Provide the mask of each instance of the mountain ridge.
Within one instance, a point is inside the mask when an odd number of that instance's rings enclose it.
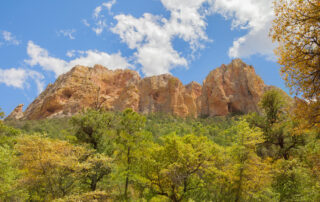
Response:
[[[258,103],[261,97],[266,90],[270,89],[256,73],[253,67],[244,63],[239,59],[235,59],[229,64],[224,64],[217,68],[211,71],[203,82],[203,85],[193,81],[184,86],[179,79],[169,74],[165,74],[142,78],[136,71],[127,69],[123,70],[110,70],[100,65],[96,65],[92,68],[79,65],[75,66],[68,72],[58,77],[54,84],[49,84],[46,88],[28,107],[23,113],[21,104],[5,119],[16,119],[29,120],[58,117],[71,116],[87,108],[104,109],[114,111],[121,111],[127,108],[131,108],[135,111],[146,114],[158,112],[167,113],[182,117],[193,116],[191,117],[206,116],[222,116],[232,113],[246,113],[258,111]]]

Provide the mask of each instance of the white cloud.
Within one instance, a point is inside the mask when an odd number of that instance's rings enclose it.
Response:
[[[131,66],[124,57],[123,58],[120,52],[113,54],[109,54],[104,52],[100,52],[95,50],[89,50],[87,51],[77,51],[80,55],[79,57],[72,60],[68,62],[68,66],[71,68],[77,65],[91,66],[91,67],[95,65],[96,64],[100,64],[110,69],[123,69],[131,67]]]
[[[112,1],[105,2],[95,8],[93,13],[93,17],[97,19],[98,18],[104,17],[105,16],[101,15],[102,10],[106,8],[107,9],[109,13],[111,13],[111,9],[116,2],[116,0],[110,0]]]
[[[83,19],[82,22],[86,27],[90,27],[90,26],[89,22],[85,19]]]
[[[58,36],[62,36],[61,35],[69,38],[69,39],[73,40],[76,38],[72,35],[77,31],[74,29],[70,29],[68,30],[60,30],[57,32]]]
[[[141,64],[143,68],[142,69],[143,73],[148,76],[153,75],[157,75],[165,73],[168,73],[173,67],[180,66],[187,66],[188,64],[187,60],[184,58],[179,56],[179,54],[169,45],[160,46],[160,47],[155,43],[149,43],[139,48],[135,55],[137,59],[137,62]]]
[[[21,43],[15,38],[17,37],[13,36],[11,32],[6,31],[2,31],[2,35],[4,40],[5,41],[10,44],[14,45],[18,45]]]
[[[102,10],[102,6],[99,6],[95,8],[93,13],[93,17],[96,18],[98,18],[99,17]]]
[[[145,13],[141,18],[136,18],[130,15],[119,14],[113,18],[118,21],[115,26],[111,28],[111,31],[119,35],[122,41],[127,44],[130,49],[136,49],[135,56],[138,63],[142,65],[142,70],[144,74],[148,76],[157,74],[168,73],[174,68],[178,66],[188,67],[188,61],[183,57],[173,48],[172,41],[175,37],[181,38],[182,39],[189,44],[193,52],[203,47],[201,41],[209,41],[205,31],[207,24],[205,21],[206,14],[208,13],[204,5],[209,0],[161,0],[162,3],[171,14],[169,19],[147,13]]]
[[[229,50],[229,57],[247,57],[257,54],[263,55],[270,59],[274,59],[273,50],[275,46],[272,42],[268,35],[270,26],[274,16],[272,5],[272,1],[268,0],[165,0],[161,0],[162,5],[170,12],[170,17],[166,18],[146,13],[142,17],[137,18],[130,15],[120,14],[113,17],[118,22],[110,29],[113,33],[118,34],[122,41],[127,44],[130,49],[137,50],[134,54],[136,62],[142,66],[142,70],[147,76],[162,73],[167,73],[177,66],[187,66],[189,61],[173,48],[172,41],[177,37],[183,40],[189,44],[191,49],[191,57],[198,50],[204,47],[204,42],[211,41],[206,34],[207,22],[206,23],[207,16],[217,13],[232,21],[231,29],[239,29],[246,30],[248,33],[241,37],[234,40],[233,45]]]
[[[107,22],[105,17],[102,13],[103,9],[107,9],[109,13],[110,14],[111,14],[111,10],[112,6],[116,3],[116,0],[112,0],[108,2],[105,2],[95,8],[93,13],[94,25],[92,28],[93,31],[98,35],[100,35],[107,27]],[[91,25],[86,21],[85,25],[89,27]]]
[[[221,14],[227,18],[232,20],[232,29],[238,28],[241,29],[248,30],[247,34],[235,40],[232,47],[229,50],[229,56],[233,58],[238,57],[248,57],[252,55],[257,54],[263,55],[267,57],[267,59],[274,59],[273,50],[275,46],[272,42],[268,35],[272,20],[273,20],[274,16],[271,0],[227,0],[215,0],[213,6],[213,11]]]
[[[28,42],[27,51],[27,53],[31,59],[24,61],[28,64],[32,66],[39,65],[45,70],[48,71],[53,71],[57,76],[69,70],[67,62],[63,60],[53,57],[49,56],[49,55],[48,51],[35,44],[31,41]]]
[[[31,41],[28,42],[27,52],[30,58],[30,59],[24,61],[31,66],[39,65],[46,71],[50,71],[54,72],[56,76],[58,76],[68,71],[73,67],[77,65],[92,66],[96,64],[100,64],[110,69],[124,69],[132,66],[127,62],[126,58],[122,57],[121,53],[110,54],[103,52],[95,51],[97,50],[77,51],[74,50],[68,53],[73,58],[77,52],[78,53],[78,57],[68,61],[53,57],[49,55],[48,51],[35,44]]]
[[[111,1],[103,3],[102,5],[107,8],[110,13],[111,11],[111,9],[116,2],[116,0],[111,0]]]
[[[23,84],[24,84],[26,78],[26,74],[25,70],[21,69],[18,69],[13,68],[9,69],[0,69],[0,81],[1,83],[5,83],[8,86],[12,86],[18,88],[23,88]]]
[[[97,20],[95,23],[95,26],[91,29],[98,35],[100,35],[107,26],[106,21],[105,19],[99,19],[101,20]]]
[[[67,50],[66,56],[71,58],[75,56],[76,50],[69,50],[68,52]]]
[[[44,85],[44,81],[43,83],[44,78],[43,75],[38,72],[35,71],[18,68],[12,68],[8,69],[0,69],[0,83],[4,83],[5,85],[10,86],[17,88],[23,89],[25,86],[29,86],[29,83],[26,81],[29,79],[35,80],[37,87],[39,93],[43,91]]]

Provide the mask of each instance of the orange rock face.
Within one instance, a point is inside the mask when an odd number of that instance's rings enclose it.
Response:
[[[77,66],[67,73],[60,76],[54,84],[49,84],[45,90],[29,105],[25,112],[19,112],[19,116],[11,116],[17,119],[38,119],[56,117],[71,116],[87,108],[102,108],[114,111],[121,111],[127,108],[131,108],[137,112],[146,113],[160,112],[167,113],[183,117],[191,116],[196,117],[201,115],[206,116],[221,116],[236,112],[246,113],[256,111],[258,111],[257,103],[267,87],[259,76],[256,75],[253,67],[245,64],[241,60],[237,59],[228,65],[223,65],[209,73],[202,86],[196,82],[192,82],[184,86],[179,79],[167,74],[145,78],[141,79],[138,73],[132,70],[118,70],[112,71],[100,65],[96,65],[92,68],[81,66]]]
[[[24,113],[24,119],[39,119],[44,118],[70,116],[86,108],[104,108],[108,110],[121,110],[128,108],[138,109],[139,98],[135,88],[140,81],[140,77],[137,72],[130,70],[121,70],[111,71],[99,65],[97,65],[92,68],[81,66],[77,66],[67,73],[59,77],[54,84],[48,85],[48,87],[32,102]]]
[[[138,111],[144,113],[161,112],[166,113],[170,113],[175,115],[184,117],[189,116],[197,117],[198,107],[196,101],[201,94],[201,86],[199,83],[197,87],[193,87],[194,84],[190,84],[186,86],[183,85],[180,80],[168,74],[150,77],[142,79],[139,85],[140,98],[139,109]]]
[[[255,112],[259,110],[257,105],[261,97],[265,91],[267,87],[259,76],[257,76],[253,67],[248,65],[244,63],[239,59],[234,59],[230,64],[222,66],[210,72],[204,82],[202,92],[202,106],[201,111],[202,115],[213,116],[221,116],[226,115],[229,113],[244,113]]]

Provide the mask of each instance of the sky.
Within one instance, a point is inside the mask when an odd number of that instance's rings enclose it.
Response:
[[[289,92],[279,74],[280,66],[276,63],[277,59],[273,52],[276,46],[269,37],[269,32],[274,16],[271,0],[105,0],[54,0],[34,0],[30,1],[12,0],[2,0],[0,6],[0,106],[7,116],[18,104],[25,104],[25,108],[42,92],[49,83],[53,83],[58,76],[68,71],[75,65],[83,65],[92,67],[96,64],[101,64],[110,69],[134,69],[143,77],[168,73],[178,77],[185,85],[194,80],[202,84],[209,72],[223,64],[229,64],[233,58],[240,58],[246,63],[255,67],[256,72],[267,84],[277,86]]]

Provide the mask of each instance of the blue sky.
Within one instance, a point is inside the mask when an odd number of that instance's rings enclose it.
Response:
[[[50,83],[54,82],[57,77],[77,64],[91,66],[95,64],[101,64],[111,69],[128,68],[138,71],[142,77],[166,73],[170,73],[177,77],[185,84],[194,81],[201,83],[209,72],[222,64],[229,64],[233,58],[241,58],[248,64],[253,65],[258,73],[267,84],[277,86],[287,91],[279,73],[279,66],[273,53],[274,45],[268,37],[268,32],[273,18],[272,1],[268,0],[162,0],[56,0],[36,0],[30,1],[10,0],[0,2],[0,89],[1,93],[0,106],[5,113],[9,114],[17,105],[22,103],[26,106]]]

